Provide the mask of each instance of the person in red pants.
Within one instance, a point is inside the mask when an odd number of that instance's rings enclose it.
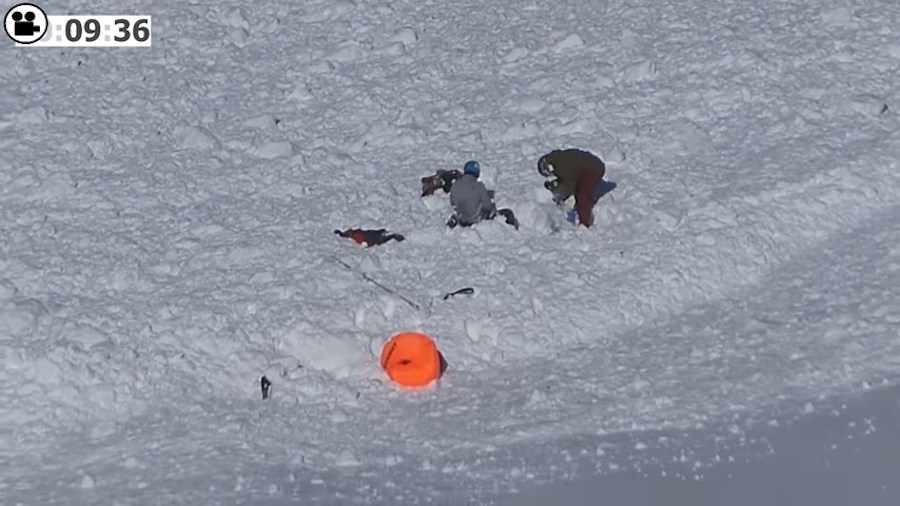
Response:
[[[597,156],[585,150],[570,148],[572,149],[555,150],[542,156],[539,160],[537,165],[539,173],[544,177],[548,178],[544,185],[553,195],[554,202],[560,205],[574,195],[575,199],[575,210],[579,223],[589,228],[594,224],[593,208],[601,196],[609,190],[604,180],[606,169],[605,163]]]

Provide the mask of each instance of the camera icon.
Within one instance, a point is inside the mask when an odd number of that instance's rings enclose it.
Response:
[[[16,36],[24,36],[29,37],[41,31],[41,27],[33,23],[36,17],[34,12],[28,12],[23,15],[21,12],[14,12],[11,16],[14,22],[14,32]],[[24,21],[22,20],[24,16]]]
[[[8,36],[15,42],[19,44],[32,44],[38,41],[46,34],[49,27],[49,18],[41,8],[34,4],[28,3],[21,3],[10,8],[5,17],[4,22],[4,27]]]

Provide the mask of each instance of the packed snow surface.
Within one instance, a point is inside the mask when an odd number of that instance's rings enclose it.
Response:
[[[134,2],[76,0],[41,4],[48,14],[152,14],[153,48],[22,48],[7,44],[0,52],[0,492],[3,504],[319,504],[451,502],[506,492],[528,483],[631,468],[669,456],[703,465],[715,462],[710,446],[741,454],[754,427],[814,411],[824,399],[900,382],[900,4],[892,0],[708,2],[697,0],[524,1],[328,0],[301,2]],[[566,224],[534,168],[538,156],[560,147],[582,147],[603,156],[616,189],[597,204],[597,226],[586,231]],[[498,221],[452,231],[443,225],[451,211],[445,194],[420,198],[419,177],[479,159],[486,183],[523,223],[518,231]],[[415,393],[394,388],[377,365],[381,346],[392,334],[422,330],[434,336],[450,367],[436,387]],[[387,228],[407,238],[365,250],[331,232],[350,227]],[[273,382],[272,398],[262,401],[258,381],[264,373]],[[362,278],[363,273],[422,307],[418,309]],[[476,293],[442,300],[442,294],[468,286]]]

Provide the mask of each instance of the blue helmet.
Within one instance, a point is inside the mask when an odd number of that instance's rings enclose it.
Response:
[[[477,178],[479,177],[481,172],[480,165],[477,161],[471,160],[464,163],[463,174],[470,174]]]

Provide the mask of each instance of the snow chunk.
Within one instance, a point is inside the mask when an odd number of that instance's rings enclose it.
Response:
[[[263,129],[271,127],[275,125],[275,119],[272,115],[268,114],[261,114],[245,120],[243,125],[253,128]]]
[[[854,113],[866,116],[877,116],[886,112],[887,105],[885,100],[881,97],[869,94],[859,94],[847,97],[842,97],[840,101],[836,106],[835,109],[843,113],[849,114]]]
[[[64,375],[60,367],[49,359],[44,356],[35,360],[31,365],[31,380],[46,385],[58,385],[62,382]]]
[[[336,46],[322,57],[325,60],[330,62],[345,63],[360,59],[365,55],[367,51],[365,47],[358,42],[351,40],[346,40]]]
[[[302,323],[282,338],[280,344],[281,351],[290,355],[298,360],[307,368],[327,372],[339,378],[349,377],[371,368],[372,357],[365,345],[356,342],[350,334],[338,335],[332,335],[305,323]]]
[[[251,26],[245,14],[241,10],[240,8],[234,8],[225,15],[223,20],[225,24],[232,27],[246,29],[244,30],[249,30]]]
[[[24,110],[14,115],[15,121],[18,125],[31,125],[45,123],[49,118],[49,113],[44,107],[36,106]]]
[[[305,84],[296,86],[286,97],[289,100],[300,101],[300,102],[308,100],[312,98],[312,94],[310,90],[308,85]]]
[[[894,58],[900,59],[900,44],[896,44],[889,46],[887,49],[888,55],[889,55]]]
[[[234,45],[239,48],[245,47],[248,43],[250,34],[249,35],[249,31],[243,28],[234,28],[228,33],[227,38]]]
[[[521,59],[529,55],[529,51],[525,48],[521,47],[517,47],[510,51],[503,59],[507,63],[511,63]]]
[[[0,334],[8,334],[15,335],[24,333],[34,328],[41,317],[49,313],[42,303],[34,299],[29,299],[24,301],[15,303],[10,307],[0,309]]]
[[[30,191],[31,189],[39,184],[37,179],[31,172],[25,172],[16,175],[3,189],[5,192],[12,193]]]
[[[545,393],[538,389],[534,389],[530,395],[526,404],[531,407],[539,406],[545,403],[547,399],[547,397]]]
[[[547,103],[542,99],[533,97],[529,97],[522,100],[515,106],[515,109],[521,112],[530,113],[535,113],[540,111],[546,107]]]
[[[325,8],[324,12],[327,18],[335,18],[343,16],[355,10],[357,6],[356,2],[352,0],[338,0],[334,2],[329,2],[329,6]]]
[[[398,465],[403,462],[404,459],[400,456],[396,455],[389,455],[383,459],[385,465],[389,467],[393,467]]]
[[[96,480],[90,475],[86,474],[83,475],[80,487],[86,490],[94,489],[96,485]]]
[[[403,55],[407,47],[403,43],[396,42],[397,43],[392,43],[381,49],[378,53],[382,55],[397,56]]]
[[[327,60],[320,60],[310,66],[308,70],[312,73],[316,73],[320,74],[325,73],[329,73],[335,70],[335,65],[331,62]]]
[[[112,153],[112,147],[109,142],[102,139],[96,139],[85,142],[90,154],[90,156],[96,159],[104,159]]]
[[[238,247],[233,249],[228,253],[227,257],[229,261],[235,264],[241,264],[258,257],[265,255],[265,251],[261,248],[257,247]]]
[[[850,10],[846,7],[839,7],[822,13],[821,18],[824,24],[831,26],[853,26],[854,24]]]
[[[637,82],[651,80],[657,75],[658,70],[655,62],[648,60],[632,64],[621,72],[621,78],[623,82]]]
[[[559,53],[574,49],[579,48],[584,46],[584,41],[580,36],[576,34],[572,34],[557,43],[553,47],[553,51]]]
[[[41,186],[39,194],[41,198],[51,200],[55,198],[72,194],[75,190],[75,185],[74,181],[68,174],[62,173],[53,173],[41,181]]]
[[[695,123],[684,116],[670,125],[668,131],[671,141],[679,147],[684,152],[696,152],[706,148],[712,143],[712,139],[709,133]]]
[[[293,144],[289,141],[272,141],[264,144],[253,149],[250,153],[258,157],[269,160],[279,158],[292,156],[294,152]]]
[[[201,118],[201,123],[206,124],[211,124],[215,122],[219,119],[219,113],[215,110],[209,110],[204,112]]]
[[[362,463],[356,458],[356,456],[350,452],[345,450],[340,454],[337,457],[335,464],[339,467],[353,467],[358,466]]]
[[[12,300],[16,293],[18,293],[18,289],[13,282],[9,280],[4,278],[0,278],[0,302]]]
[[[466,319],[464,322],[464,330],[466,334],[470,341],[476,343],[480,341],[482,329],[482,325],[481,321],[477,320]]]
[[[302,20],[308,22],[319,22],[333,20],[353,11],[356,7],[356,3],[351,0],[340,0],[322,5],[312,5],[310,13],[301,17]]]
[[[503,132],[498,135],[497,139],[501,141],[517,141],[523,139],[525,139],[539,135],[541,130],[537,123],[533,122],[522,122],[520,123],[511,125]]]
[[[70,140],[62,143],[59,147],[63,150],[76,156],[91,156],[90,152],[85,143],[79,140]]]
[[[201,150],[218,149],[220,145],[217,139],[204,128],[193,126],[177,127],[174,134],[181,139],[179,144],[182,149],[193,150]]]
[[[414,44],[419,40],[419,33],[413,28],[409,27],[405,27],[395,31],[393,36],[387,42],[400,42],[405,48]]]

